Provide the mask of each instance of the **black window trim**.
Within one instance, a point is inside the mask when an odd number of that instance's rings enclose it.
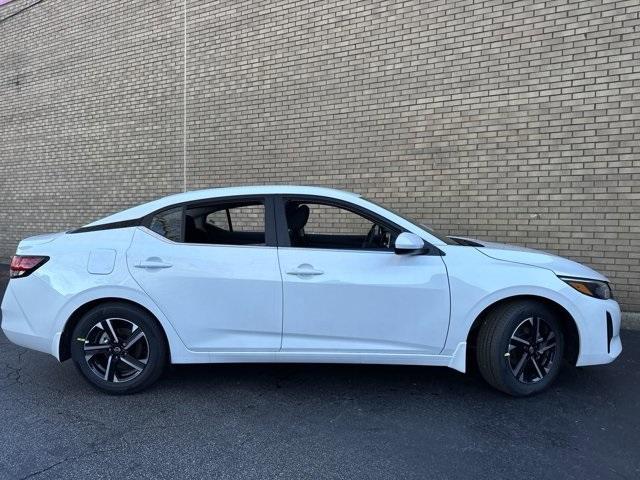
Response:
[[[291,245],[286,218],[285,205],[287,201],[298,201],[321,204],[347,210],[372,222],[398,232],[398,234],[405,232],[412,233],[407,229],[376,213],[366,208],[344,200],[319,195],[307,194],[276,194],[274,203],[277,238],[277,245],[280,247],[298,248],[302,249],[306,247],[293,247]],[[335,250],[355,252],[365,252],[394,253],[393,249],[385,250],[370,248],[354,249],[332,248],[334,249],[324,248],[321,250]],[[424,239],[425,245],[425,255],[441,256],[445,253]]]
[[[166,206],[153,211],[139,218],[116,222],[107,223],[93,226],[83,227],[67,232],[71,234],[135,227],[144,227],[150,230],[151,223],[154,217],[165,212],[178,208],[182,208],[181,229],[181,233],[180,240],[176,242],[165,237],[162,237],[169,241],[186,245],[239,246],[249,247],[258,245],[205,244],[196,244],[184,242],[185,234],[185,220],[186,210],[191,207],[229,203],[236,201],[255,201],[260,203],[264,206],[265,246],[273,247],[277,247],[276,235],[274,202],[273,195],[261,194],[251,194],[249,195],[240,195],[217,197],[181,202]]]
[[[140,226],[141,218],[132,219],[123,221],[113,222],[102,224],[82,227],[72,230],[65,232],[68,234],[73,234],[106,230],[127,228]]]
[[[217,197],[181,202],[160,208],[146,215],[139,218],[84,227],[66,232],[72,234],[97,231],[135,227],[144,227],[150,230],[150,225],[153,217],[161,213],[175,208],[182,207],[182,229],[180,242],[174,242],[169,239],[163,238],[174,243],[189,244],[184,242],[185,219],[184,218],[187,207],[220,203],[226,203],[241,200],[257,200],[263,202],[265,214],[265,246],[272,247],[291,247],[284,209],[286,200],[299,200],[313,202],[345,209],[362,216],[369,220],[400,232],[409,232],[406,228],[402,227],[382,216],[366,208],[341,199],[319,195],[307,194],[249,194]],[[424,254],[441,256],[445,253],[424,239],[427,248]],[[342,251],[350,251],[355,252],[362,251],[383,253],[388,251],[377,249],[362,249],[356,250],[336,249]],[[229,244],[196,244],[201,245],[223,246]]]

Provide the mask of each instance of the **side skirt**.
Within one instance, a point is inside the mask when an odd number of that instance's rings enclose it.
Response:
[[[200,363],[329,363],[407,365],[438,366],[445,366],[464,373],[466,369],[466,342],[460,342],[451,356],[443,355],[412,354],[398,353],[349,353],[298,351],[261,352],[212,352],[206,353],[200,352],[190,355],[172,359],[172,363],[177,364]]]

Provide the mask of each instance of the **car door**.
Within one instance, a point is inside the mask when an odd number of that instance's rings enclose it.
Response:
[[[449,288],[445,266],[439,254],[412,255],[396,255],[393,250],[393,241],[401,229],[382,218],[355,205],[324,198],[310,197],[282,197],[277,204],[279,257],[283,283],[283,351],[370,353],[403,353],[438,354],[444,346],[449,322]],[[371,243],[377,234],[379,239]],[[380,227],[376,233],[374,225]]]
[[[273,210],[270,205],[265,209],[265,197],[216,200],[168,208],[149,217],[146,226],[137,230],[127,254],[130,272],[142,288],[161,309],[170,321],[187,347],[194,351],[274,351],[280,349],[282,325],[282,287],[273,227]]]

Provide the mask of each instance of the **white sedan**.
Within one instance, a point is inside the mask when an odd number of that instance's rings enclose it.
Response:
[[[2,329],[13,343],[51,354],[60,361],[71,358],[88,382],[109,393],[128,393],[141,390],[157,380],[168,363],[284,362],[361,363],[447,366],[463,372],[474,362],[487,382],[502,391],[517,396],[531,395],[548,387],[558,375],[562,361],[579,366],[610,363],[621,353],[620,312],[605,276],[581,264],[539,251],[457,237],[442,237],[432,230],[356,194],[318,187],[269,186],[211,189],[173,195],[117,213],[73,231],[32,237],[21,241],[10,265],[10,279],[2,304]]]

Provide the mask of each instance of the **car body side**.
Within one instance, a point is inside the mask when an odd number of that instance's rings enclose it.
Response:
[[[620,352],[620,310],[616,301],[594,299],[577,292],[564,282],[550,268],[494,258],[473,246],[449,245],[417,226],[385,209],[351,194],[311,189],[302,193],[313,195],[327,195],[360,206],[385,217],[439,249],[448,276],[450,313],[446,339],[439,354],[395,353],[360,353],[356,355],[334,354],[330,352],[240,352],[192,351],[185,346],[174,323],[139,285],[131,273],[126,256],[137,230],[159,237],[157,241],[166,241],[142,226],[137,226],[34,237],[20,243],[17,253],[21,255],[48,255],[50,260],[28,277],[10,281],[2,305],[3,318],[2,327],[9,338],[15,343],[51,354],[61,361],[68,358],[69,326],[84,308],[107,299],[120,299],[143,307],[157,319],[166,335],[172,363],[249,362],[325,362],[388,363],[448,366],[464,372],[466,368],[466,352],[469,335],[488,308],[511,298],[536,297],[555,304],[565,311],[575,323],[578,339],[577,366],[612,362]],[[209,198],[206,192],[163,199],[89,224],[93,227],[143,216],[176,203]],[[265,195],[276,195],[301,192],[273,189],[258,192]],[[215,191],[216,198],[234,195],[236,190]],[[612,324],[613,336],[609,344],[607,337],[607,316]],[[396,321],[412,321],[399,317]]]

